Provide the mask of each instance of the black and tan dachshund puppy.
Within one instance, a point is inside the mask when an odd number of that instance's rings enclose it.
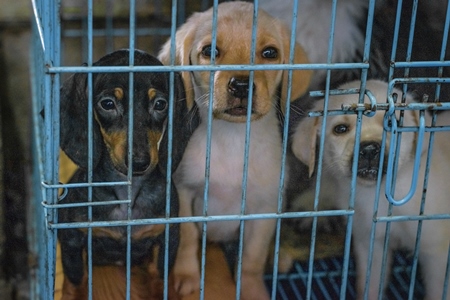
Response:
[[[194,110],[188,111],[186,104],[183,85],[178,74],[175,74],[174,101],[170,103],[169,92],[169,73],[155,72],[135,72],[133,80],[133,121],[132,160],[128,161],[129,129],[129,73],[94,73],[92,83],[93,127],[92,182],[127,182],[128,169],[132,167],[130,219],[143,219],[164,217],[166,208],[166,175],[168,139],[167,130],[169,106],[173,105],[173,132],[172,171],[176,168],[181,158],[190,135],[197,125],[199,119]],[[70,182],[83,183],[88,182],[88,97],[89,93],[87,75],[79,72],[65,81],[61,89],[61,149],[80,167]],[[165,245],[164,224],[131,225],[131,265],[156,264],[162,275]],[[127,233],[127,226],[107,226],[92,228],[92,259],[94,265],[126,265]],[[63,270],[66,278],[75,286],[80,286],[86,271],[87,228],[58,229],[58,236],[61,246]],[[92,205],[92,221],[112,221],[128,219],[128,204],[117,204],[113,205]],[[105,185],[92,188],[92,202],[97,202],[129,199],[127,185]],[[88,207],[59,208],[59,222],[88,222]],[[120,50],[100,58],[93,66],[128,66],[130,51]],[[88,188],[69,188],[67,196],[59,202],[64,204],[84,202],[89,202]],[[179,234],[179,225],[173,223],[170,227],[169,246],[169,267],[173,263],[178,246]],[[153,65],[162,65],[158,59],[137,49],[134,53],[134,65],[142,66]],[[178,216],[178,196],[172,184],[170,196],[170,216]]]

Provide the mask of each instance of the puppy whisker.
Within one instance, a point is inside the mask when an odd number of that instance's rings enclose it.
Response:
[[[306,111],[301,108],[294,105],[292,105],[290,106],[291,114],[296,114],[294,115],[298,117],[302,116],[306,116]]]
[[[209,105],[210,99],[210,95],[209,93],[205,93],[198,97],[197,97],[196,101],[199,107],[208,107]]]

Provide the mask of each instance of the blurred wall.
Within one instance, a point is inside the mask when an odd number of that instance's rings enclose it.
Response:
[[[0,293],[4,299],[28,299],[28,271],[29,261],[26,237],[26,206],[28,199],[31,164],[30,153],[30,114],[31,110],[29,73],[28,68],[29,54],[31,1],[25,0],[0,0],[0,63],[0,197],[1,201],[0,212],[0,258],[2,267],[0,271]]]

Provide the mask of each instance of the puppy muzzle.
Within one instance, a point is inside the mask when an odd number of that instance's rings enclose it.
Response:
[[[227,104],[229,108],[224,112],[230,115],[237,116],[244,116],[247,114],[248,106],[249,86],[250,86],[249,82],[249,78],[245,77],[246,78],[240,78],[232,77],[228,84],[228,92],[229,96]],[[256,90],[255,89],[254,83],[252,89],[252,91]],[[252,106],[252,113],[254,113],[253,110],[253,103]]]
[[[360,148],[359,153],[357,174],[358,178],[359,178],[371,181],[376,181],[378,176],[379,169],[380,157],[384,159],[384,155],[381,157],[381,146],[379,142],[365,142],[360,144]],[[384,175],[386,172],[385,163],[382,171]]]
[[[150,167],[151,163],[150,156],[146,154],[144,155],[133,155],[132,165],[133,175],[143,175]],[[128,169],[130,166],[128,159],[128,156],[125,156],[125,164]]]

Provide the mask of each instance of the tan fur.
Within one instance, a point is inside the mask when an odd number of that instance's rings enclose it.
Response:
[[[148,91],[148,96],[150,100],[152,100],[156,97],[157,93],[156,89],[152,88],[151,87]]]
[[[186,88],[187,100],[191,107],[197,104],[202,121],[191,138],[179,167],[173,177],[180,197],[180,216],[201,215],[205,177],[206,138],[209,96],[213,91],[213,113],[208,205],[208,215],[240,214],[245,142],[246,115],[227,114],[227,109],[234,108],[236,100],[229,92],[230,78],[249,78],[250,71],[235,70],[230,71],[216,71],[210,87],[210,72],[183,72],[182,76]],[[249,165],[246,198],[246,213],[259,213],[276,212],[281,166],[281,138],[276,106],[279,99],[283,110],[286,103],[296,99],[305,93],[311,77],[311,71],[293,71],[293,81],[291,97],[287,100],[287,71],[277,70],[254,71],[254,84],[252,104]],[[219,52],[216,58],[216,65],[238,65],[250,63],[253,3],[235,1],[222,3],[218,8],[217,37],[217,48]],[[263,280],[263,272],[275,226],[274,219],[245,221],[241,299],[269,299]],[[212,9],[205,12],[193,14],[177,31],[175,65],[210,65],[210,57],[202,55],[202,48],[212,43]],[[176,288],[181,295],[188,295],[199,289],[200,273],[197,255],[199,234],[197,224],[181,223],[180,245],[174,268]],[[264,12],[259,10],[255,59],[255,64],[288,64],[289,52],[289,32],[281,23]],[[207,236],[210,241],[227,241],[237,238],[239,221],[208,223]],[[164,64],[171,64],[169,39],[158,56]],[[294,63],[307,63],[308,61],[302,48],[296,43]],[[263,57],[262,52],[269,47],[277,49],[278,57]]]
[[[165,224],[155,224],[153,225],[142,225],[138,226],[136,231],[132,233],[131,238],[137,240],[143,239],[149,237],[156,237],[163,232],[165,228]],[[107,237],[118,240],[122,237],[120,233],[113,227],[92,227],[92,235],[96,237]],[[80,228],[80,230],[86,233],[88,232],[88,228]]]
[[[126,295],[126,270],[124,266],[93,266],[93,276],[92,299],[97,300],[114,300],[125,299]],[[163,283],[158,274],[153,274],[148,270],[138,267],[131,268],[130,293],[132,300],[158,300],[163,298]],[[75,300],[88,299],[87,276],[85,276],[82,284],[85,288],[74,287],[66,278],[63,283],[63,295],[60,300]],[[174,300],[179,298],[173,289],[170,289],[172,285],[169,285],[169,295],[168,299]]]
[[[160,142],[163,136],[163,132],[153,131],[155,130],[149,130],[147,133],[148,139],[150,143],[151,147],[150,147],[151,167],[153,167],[157,165],[159,160],[158,155]]]
[[[125,162],[126,150],[127,136],[127,132],[123,131],[111,132],[112,133],[106,132],[101,126],[100,130],[105,144],[109,150],[110,156],[112,161],[117,168],[121,170],[125,170],[126,168]]]
[[[356,115],[351,115],[327,116],[321,184],[319,203],[321,209],[336,207],[340,209],[348,209],[351,180],[351,164],[355,139]],[[450,220],[429,220],[423,221],[419,258],[426,290],[426,299],[441,299],[450,238]],[[357,286],[358,300],[363,298],[371,229],[374,212],[374,202],[376,195],[376,181],[357,176],[353,224],[353,243],[357,269]],[[450,131],[436,133],[426,197],[425,215],[446,214],[450,213],[450,202],[448,196],[450,192],[448,181],[450,175]],[[398,166],[398,173],[395,184],[395,199],[402,199],[410,190],[418,134],[414,132],[403,132],[402,136]],[[315,139],[321,134],[322,118],[308,118],[300,122],[294,134],[292,147],[296,156],[310,167],[314,167]],[[385,277],[389,279],[392,257],[392,250],[400,248],[414,249],[418,223],[417,221],[391,222],[389,250],[387,257],[388,270]],[[378,222],[376,226],[368,299],[377,299],[381,271],[386,222]],[[421,162],[417,187],[411,200],[403,205],[393,207],[393,215],[411,216],[419,214],[423,187],[422,189],[428,146],[429,135],[427,132],[420,152]],[[381,142],[383,130],[383,111],[378,111],[374,117],[363,117],[360,142]],[[385,103],[388,84],[375,80],[369,80],[366,87],[375,95],[378,103]],[[358,103],[358,95],[330,96],[329,109],[340,109],[342,104]],[[386,216],[389,206],[385,194],[386,178],[384,174],[380,189],[380,197],[377,211],[379,216]],[[294,206],[299,207],[312,206],[315,190],[311,190],[297,197]],[[404,126],[418,127],[419,115],[418,111],[404,110]],[[438,125],[450,125],[450,111],[445,111],[438,116]],[[337,134],[334,130],[338,124],[345,124],[349,126],[348,132]],[[342,86],[343,89],[360,87],[360,81],[355,81]],[[323,111],[324,101],[317,102],[313,110]],[[388,136],[386,146],[387,150],[391,147]],[[401,99],[401,91],[395,90]],[[408,94],[407,102],[413,101]],[[427,126],[431,125],[428,116]]]
[[[122,88],[118,87],[114,89],[114,94],[117,99],[118,100],[122,100],[124,96],[124,93]]]

